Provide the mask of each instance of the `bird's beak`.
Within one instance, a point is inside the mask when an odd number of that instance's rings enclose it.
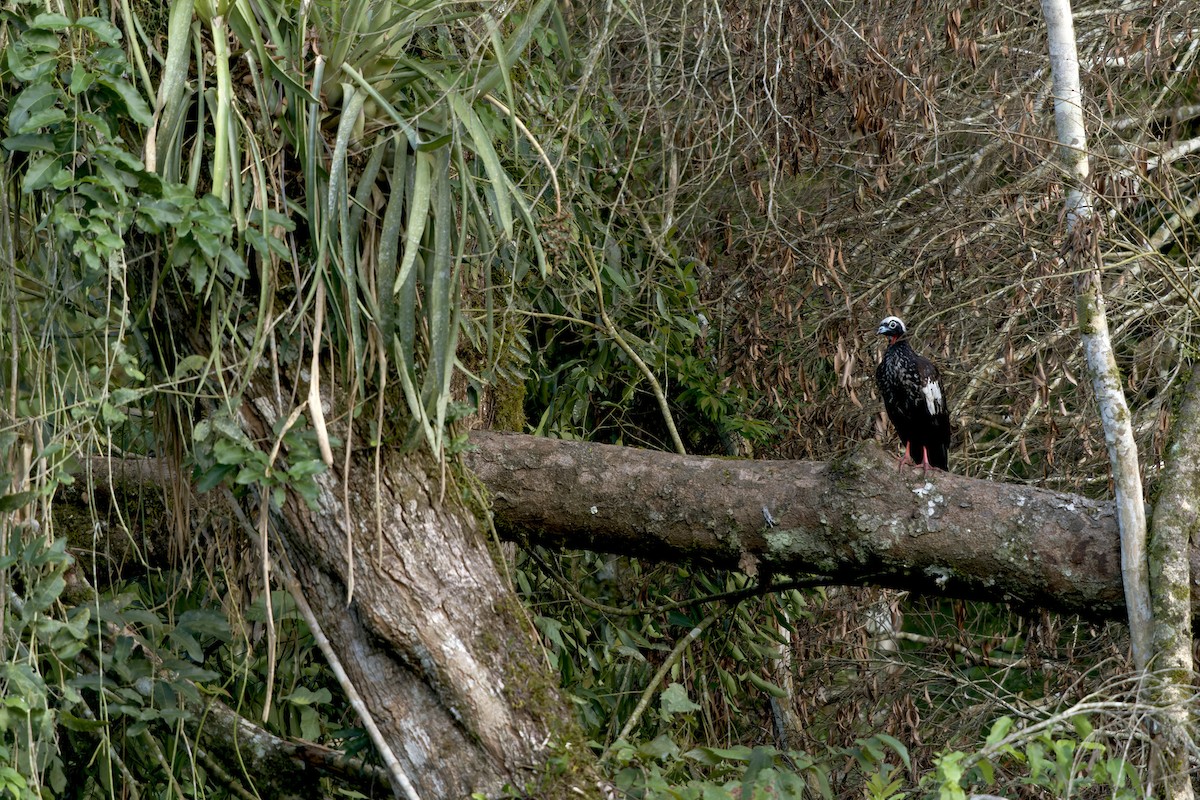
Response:
[[[877,330],[877,334],[880,335],[887,335],[887,330],[885,326],[881,325]]]

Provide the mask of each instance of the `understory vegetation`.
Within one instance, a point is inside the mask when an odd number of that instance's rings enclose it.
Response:
[[[903,315],[921,351],[942,364],[955,432],[951,471],[1107,497],[1107,456],[1085,377],[1062,238],[1044,30],[1035,11],[998,4],[687,2],[479,4],[201,0],[174,3],[6,4],[0,11],[0,258],[12,267],[1,280],[0,453],[0,796],[188,796],[389,795],[388,776],[293,596],[269,579],[255,520],[229,516],[227,498],[268,505],[288,490],[314,501],[328,446],[424,448],[473,502],[487,500],[453,465],[474,426],[709,455],[829,460],[871,440],[895,447],[872,384],[880,317]],[[633,798],[963,798],[975,791],[1023,797],[1142,797],[1150,758],[1123,625],[876,590],[814,585],[804,575],[760,576],[528,546],[502,557],[611,792]],[[1076,8],[1103,225],[1100,240],[1113,334],[1151,489],[1170,436],[1173,409],[1195,352],[1199,106],[1195,4],[1144,2]],[[250,390],[282,392],[256,375],[263,366],[333,388],[349,443],[329,434],[318,401],[253,443],[237,425],[237,406]],[[270,759],[246,764],[238,719],[252,722]],[[307,348],[324,335],[337,355],[318,369]],[[537,797],[555,783],[549,773],[509,793]],[[143,474],[147,457],[182,465],[184,473]],[[288,774],[298,746],[311,769]]]

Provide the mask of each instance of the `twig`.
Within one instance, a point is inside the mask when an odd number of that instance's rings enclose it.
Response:
[[[905,631],[897,631],[892,634],[894,638],[913,642],[935,648],[943,648],[963,656],[969,661],[991,667],[1020,668],[1025,668],[1029,666],[1028,660],[1023,658],[1003,658],[977,652],[968,647],[956,642]]]
[[[617,740],[625,739],[636,725],[648,706],[659,685],[668,672],[681,657],[689,645],[701,636],[704,630],[720,616],[715,612],[708,616],[681,638],[644,691],[640,700],[618,736]],[[612,749],[611,743],[602,756],[602,760],[607,759]]]
[[[486,94],[482,97],[511,119],[515,125],[528,140],[547,168],[555,194],[556,214],[562,216],[562,198],[556,170],[552,162],[539,142],[517,115],[504,104],[490,94]]]
[[[817,587],[830,585],[835,582],[832,578],[822,577],[795,580],[778,583],[759,583],[742,589],[729,591],[686,600],[672,601],[651,607],[625,608],[600,603],[585,596],[557,569],[532,549],[525,550],[544,570],[549,572],[560,582],[563,589],[574,599],[588,607],[606,614],[618,616],[637,616],[657,613],[714,602],[727,601],[739,602],[745,599],[775,592]]]
[[[590,249],[583,248],[584,256],[591,270],[596,292],[598,309],[609,335],[636,365],[648,381],[657,400],[666,425],[676,451],[679,455],[688,455],[674,422],[665,394],[660,384],[648,366],[624,339],[608,315],[603,298],[603,290],[598,268],[595,263],[594,255]]]

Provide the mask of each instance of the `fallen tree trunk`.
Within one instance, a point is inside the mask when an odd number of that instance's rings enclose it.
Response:
[[[997,601],[1118,620],[1124,616],[1119,539],[1112,503],[1021,485],[997,483],[940,472],[898,471],[894,460],[872,443],[835,462],[749,461],[685,456],[613,446],[551,440],[531,436],[474,432],[467,463],[491,490],[494,521],[503,536],[546,546],[589,549],[668,561],[687,560],[723,568],[826,575],[832,583],[880,585],[945,596]],[[1197,548],[1192,546],[1193,574],[1200,574]]]
[[[465,461],[491,491],[491,508],[498,531],[506,538],[551,547],[588,549],[666,561],[687,561],[721,568],[826,575],[831,583],[881,585],[943,596],[1004,602],[1118,620],[1125,617],[1117,526],[1112,503],[1023,485],[1000,483],[908,468],[898,472],[894,459],[870,443],[834,462],[754,461],[678,455],[649,450],[475,431]],[[122,483],[156,482],[159,471],[118,465]],[[1193,575],[1200,575],[1200,549],[1193,543],[1190,554]],[[104,484],[108,471],[97,465],[94,478]]]

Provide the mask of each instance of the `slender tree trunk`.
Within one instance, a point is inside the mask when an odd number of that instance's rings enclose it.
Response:
[[[1186,565],[1150,563],[1147,552],[1145,507],[1137,448],[1108,329],[1099,268],[1099,234],[1101,219],[1093,213],[1093,196],[1089,181],[1089,165],[1078,60],[1070,0],[1041,0],[1047,23],[1058,143],[1069,189],[1065,208],[1069,241],[1066,257],[1069,267],[1075,272],[1078,313],[1085,354],[1101,416],[1112,471],[1121,542],[1122,569],[1135,667],[1144,674],[1159,663],[1156,645],[1169,642],[1176,646],[1178,638],[1191,637],[1186,622],[1170,633],[1155,635],[1155,625],[1167,627],[1190,614],[1190,580]],[[1160,715],[1155,737],[1159,752],[1167,759],[1159,759],[1166,795],[1173,798],[1194,797],[1186,767],[1187,715],[1181,711]],[[1150,700],[1169,708],[1185,694],[1188,676],[1174,654],[1166,657],[1176,662],[1168,672],[1149,680]],[[1153,570],[1161,578],[1153,586],[1157,595],[1152,602],[1150,574]]]
[[[1094,217],[1081,87],[1070,0],[1043,0],[1042,7],[1047,23],[1055,108],[1055,120],[1061,160],[1070,186],[1065,206],[1070,245],[1067,256],[1069,266],[1077,272],[1076,287],[1079,320],[1086,359],[1101,417],[1112,469],[1122,546],[1122,565],[1134,660],[1138,670],[1146,669],[1150,651],[1151,610],[1146,557],[1146,521],[1137,449],[1108,330],[1096,248],[1099,221]]]
[[[1191,568],[1187,553],[1200,525],[1200,450],[1195,446],[1200,440],[1200,368],[1193,372],[1177,414],[1173,436],[1151,521],[1149,536],[1150,584],[1154,617],[1152,644],[1154,654],[1152,684],[1153,695],[1167,721],[1161,736],[1156,739],[1166,776],[1179,776],[1177,786],[1167,783],[1173,797],[1189,797],[1192,791],[1187,775],[1191,742],[1187,704],[1195,696],[1192,631],[1189,619]]]

